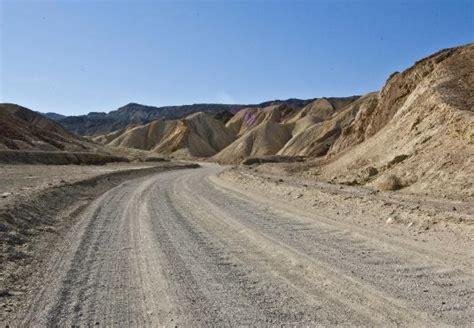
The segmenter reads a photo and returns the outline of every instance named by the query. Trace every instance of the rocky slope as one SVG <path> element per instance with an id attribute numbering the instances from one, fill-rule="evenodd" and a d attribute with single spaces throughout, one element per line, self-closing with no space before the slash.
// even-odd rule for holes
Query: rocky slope
<path id="1" fill-rule="evenodd" d="M 226 164 L 240 162 L 250 156 L 266 156 L 275 154 L 286 144 L 291 137 L 291 130 L 287 125 L 278 123 L 270 120 L 260 124 L 243 135 L 233 142 L 233 143 L 213 157 L 214 160 Z"/>
<path id="2" fill-rule="evenodd" d="M 249 157 L 273 156 L 276 162 L 278 156 L 289 160 L 293 157 L 306 158 L 306 163 L 278 164 L 279 168 L 336 182 L 352 184 L 373 184 L 381 189 L 434 190 L 440 193 L 445 189 L 461 190 L 465 194 L 474 194 L 473 184 L 474 134 L 474 44 L 443 50 L 415 63 L 412 67 L 401 73 L 392 74 L 380 92 L 373 92 L 361 97 L 331 98 L 319 98 L 308 102 L 296 100 L 269 102 L 240 109 L 234 116 L 223 115 L 220 121 L 203 112 L 183 119 L 153 121 L 145 125 L 139 125 L 144 120 L 152 119 L 154 110 L 143 111 L 133 106 L 107 114 L 96 114 L 113 121 L 106 129 L 121 121 L 113 119 L 114 115 L 124 116 L 123 122 L 136 125 L 93 138 L 98 142 L 115 147 L 138 149 L 182 157 L 208 157 L 219 162 L 229 164 L 239 163 Z M 269 162 L 255 159 L 251 162 Z"/>
<path id="3" fill-rule="evenodd" d="M 429 189 L 448 194 L 450 190 L 461 190 L 466 194 L 474 196 L 474 44 L 441 51 L 418 62 L 411 68 L 390 78 L 378 96 L 377 106 L 365 108 L 358 113 L 354 120 L 344 131 L 329 153 L 332 158 L 331 162 L 321 168 L 320 173 L 326 177 L 336 177 L 335 181 L 350 180 L 360 183 L 369 183 L 383 187 L 387 183 L 392 184 L 393 188 L 404 188 L 415 191 Z"/>
<path id="4" fill-rule="evenodd" d="M 341 132 L 341 124 L 348 124 L 354 116 L 361 104 L 365 104 L 365 96 L 361 102 L 358 97 L 348 97 L 346 98 L 320 98 L 310 103 L 301 109 L 297 109 L 284 105 L 276 105 L 263 108 L 251 108 L 243 109 L 227 122 L 226 127 L 239 138 L 233 142 L 234 143 L 212 158 L 222 163 L 237 163 L 250 156 L 288 155 L 297 156 L 320 156 L 326 154 L 329 148 Z"/>
<path id="5" fill-rule="evenodd" d="M 42 113 L 42 115 L 51 120 L 56 121 L 61 121 L 59 120 L 63 119 L 67 117 L 64 115 L 52 112 L 47 112 L 49 113 Z"/>
<path id="6" fill-rule="evenodd" d="M 351 101 L 339 101 L 337 107 L 331 99 L 320 98 L 298 111 L 284 107 L 252 108 L 242 110 L 227 123 L 227 127 L 237 134 L 238 139 L 212 158 L 223 163 L 238 163 L 247 157 L 279 155 L 284 156 L 303 156 L 307 158 L 307 163 L 277 164 L 265 164 L 270 168 L 280 167 L 293 172 L 330 181 L 351 184 L 367 184 L 390 190 L 405 188 L 412 192 L 429 191 L 441 194 L 460 193 L 474 197 L 474 44 L 443 50 L 415 63 L 415 65 L 401 73 L 392 74 L 381 91 L 369 94 Z"/>
<path id="7" fill-rule="evenodd" d="M 313 100 L 289 99 L 287 100 L 276 100 L 256 105 L 222 104 L 198 104 L 178 106 L 170 106 L 160 107 L 148 106 L 134 103 L 130 103 L 118 109 L 108 113 L 96 112 L 92 112 L 86 115 L 65 117 L 58 120 L 62 125 L 71 131 L 79 135 L 99 135 L 126 128 L 132 126 L 136 126 L 146 124 L 156 120 L 166 120 L 181 119 L 193 113 L 200 112 L 204 112 L 218 119 L 221 119 L 224 123 L 235 113 L 243 108 L 251 106 L 258 106 L 263 107 L 271 105 L 286 104 L 293 108 L 301 108 Z"/>
<path id="8" fill-rule="evenodd" d="M 146 150 L 156 153 L 184 157 L 208 157 L 215 154 L 224 148 L 234 140 L 234 135 L 226 129 L 222 122 L 205 113 L 195 113 L 183 119 L 179 120 L 155 121 L 148 124 L 127 129 L 94 138 L 94 140 L 105 144 L 112 147 L 132 148 Z"/>
<path id="9" fill-rule="evenodd" d="M 91 142 L 70 132 L 59 124 L 38 113 L 23 107 L 13 104 L 0 104 L 0 163 L 6 164 L 103 164 L 108 162 L 127 161 L 123 154 L 119 155 L 106 149 L 102 146 Z"/>
<path id="10" fill-rule="evenodd" d="M 39 114 L 24 107 L 13 104 L 0 104 L 0 149 L 25 150 L 47 150 L 51 151 L 64 150 L 84 150 L 88 148 L 85 140 L 75 135 L 60 125 L 50 120 Z"/>
<path id="11" fill-rule="evenodd" d="M 305 109 L 279 125 L 291 130 L 292 137 L 275 154 L 289 156 L 307 156 L 306 164 L 266 164 L 267 168 L 295 172 L 302 175 L 339 183 L 372 185 L 383 190 L 403 189 L 409 192 L 427 192 L 444 195 L 474 196 L 474 44 L 443 50 L 418 62 L 412 67 L 401 73 L 394 73 L 380 92 L 372 93 L 360 98 L 330 115 L 330 105 L 318 99 L 318 109 L 315 116 L 304 116 Z M 214 157 L 226 163 L 238 162 L 242 155 L 226 149 Z M 241 139 L 250 138 L 250 132 L 242 134 Z"/>
<path id="12" fill-rule="evenodd" d="M 278 151 L 278 155 L 303 156 L 316 157 L 325 155 L 336 144 L 344 130 L 351 124 L 359 111 L 364 108 L 370 108 L 376 105 L 377 101 L 377 93 L 371 93 L 358 99 L 337 112 L 330 108 L 312 106 L 307 113 L 301 112 L 294 119 L 293 137 Z"/>
<path id="13" fill-rule="evenodd" d="M 283 103 L 271 105 L 263 108 L 259 107 L 251 107 L 240 110 L 224 124 L 206 113 L 199 113 L 191 115 L 181 120 L 160 120 L 94 137 L 94 141 L 113 147 L 141 149 L 151 151 L 155 153 L 184 157 L 210 157 L 224 149 L 215 159 L 227 163 L 239 162 L 249 156 L 262 156 L 275 154 L 299 131 L 323 119 L 334 115 L 339 112 L 344 105 L 352 103 L 357 97 L 350 97 L 346 98 L 322 98 L 309 103 L 302 109 Z M 324 112 L 320 111 L 322 107 Z"/>

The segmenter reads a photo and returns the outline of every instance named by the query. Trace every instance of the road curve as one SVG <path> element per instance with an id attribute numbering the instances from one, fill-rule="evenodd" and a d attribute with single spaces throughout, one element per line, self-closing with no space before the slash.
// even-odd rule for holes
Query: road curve
<path id="1" fill-rule="evenodd" d="M 122 326 L 265 326 L 364 325 L 379 326 L 447 324 L 468 325 L 472 323 L 472 275 L 409 252 L 400 244 L 377 240 L 376 236 L 362 234 L 307 215 L 300 215 L 275 203 L 263 201 L 261 195 L 245 195 L 216 181 L 216 175 L 223 168 L 207 163 L 203 168 L 165 172 L 125 182 L 99 197 L 81 214 L 81 218 L 67 237 L 63 246 L 44 268 L 48 273 L 42 287 L 33 293 L 17 319 L 22 326 L 66 326 L 77 325 Z"/>

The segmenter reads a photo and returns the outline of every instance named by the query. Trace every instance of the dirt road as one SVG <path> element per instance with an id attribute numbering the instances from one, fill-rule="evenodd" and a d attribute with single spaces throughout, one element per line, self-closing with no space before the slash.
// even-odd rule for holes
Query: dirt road
<path id="1" fill-rule="evenodd" d="M 292 325 L 416 325 L 443 324 L 470 325 L 473 321 L 473 278 L 469 259 L 444 262 L 433 253 L 385 236 L 363 231 L 346 225 L 339 225 L 259 195 L 244 194 L 215 177 L 222 167 L 210 164 L 199 169 L 171 171 L 125 182 L 97 199 L 82 213 L 82 217 L 66 238 L 62 249 L 52 250 L 50 262 L 44 264 L 47 278 L 29 295 L 23 309 L 15 314 L 17 324 L 61 326 L 79 325 L 166 326 L 216 326 L 255 325 L 259 326 Z"/>

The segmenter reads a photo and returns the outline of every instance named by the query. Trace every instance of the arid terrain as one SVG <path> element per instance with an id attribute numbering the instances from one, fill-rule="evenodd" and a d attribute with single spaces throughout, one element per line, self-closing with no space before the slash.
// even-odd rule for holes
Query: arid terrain
<path id="1" fill-rule="evenodd" d="M 6 326 L 171 326 L 186 327 L 259 326 L 471 326 L 474 322 L 474 104 L 474 44 L 440 51 L 389 77 L 381 90 L 360 96 L 275 100 L 256 105 L 194 105 L 174 107 L 158 107 L 130 104 L 114 112 L 71 117 L 50 113 L 44 115 L 14 104 L 0 104 L 0 322 Z"/>
<path id="2" fill-rule="evenodd" d="M 120 184 L 91 201 L 83 210 L 69 216 L 69 229 L 57 229 L 56 222 L 42 225 L 43 234 L 54 234 L 54 247 L 31 249 L 39 254 L 31 266 L 40 265 L 42 269 L 6 281 L 10 283 L 3 292 L 3 320 L 18 325 L 144 325 L 213 326 L 237 323 L 244 325 L 415 325 L 449 324 L 469 325 L 472 320 L 472 290 L 474 282 L 472 275 L 472 204 L 449 200 L 438 202 L 429 199 L 404 197 L 385 191 L 374 197 L 365 189 L 316 183 L 303 186 L 299 180 L 280 181 L 280 177 L 247 170 L 226 170 L 214 164 L 204 164 L 201 168 L 170 171 L 139 177 Z"/>

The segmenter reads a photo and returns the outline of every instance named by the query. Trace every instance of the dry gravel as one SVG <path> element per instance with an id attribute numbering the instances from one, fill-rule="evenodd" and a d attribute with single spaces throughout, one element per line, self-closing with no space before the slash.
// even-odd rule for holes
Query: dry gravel
<path id="1" fill-rule="evenodd" d="M 387 224 L 383 212 L 379 213 L 378 223 L 370 210 L 365 220 L 357 213 L 345 212 L 352 207 L 351 197 L 358 197 L 359 208 L 371 208 L 363 201 L 370 198 L 351 190 L 346 191 L 347 205 L 336 190 L 331 194 L 341 209 L 336 217 L 327 205 L 330 197 L 324 197 L 334 186 L 320 192 L 315 184 L 307 187 L 269 180 L 255 172 L 250 174 L 237 170 L 222 172 L 223 168 L 213 164 L 204 164 L 204 168 L 164 172 L 124 182 L 96 199 L 82 211 L 60 246 L 52 249 L 50 257 L 42 263 L 41 276 L 25 293 L 15 296 L 21 305 L 7 315 L 8 321 L 17 325 L 62 326 L 80 325 L 121 326 L 194 326 L 367 325 L 372 326 L 469 325 L 473 322 L 472 299 L 473 291 L 472 256 L 466 247 L 472 242 L 463 234 L 457 242 L 443 238 L 458 234 L 457 228 L 435 229 L 421 230 L 417 222 L 409 228 L 399 224 Z M 461 206 L 464 216 L 472 210 Z M 402 202 L 396 196 L 391 202 Z M 308 198 L 318 194 L 321 198 Z"/>

